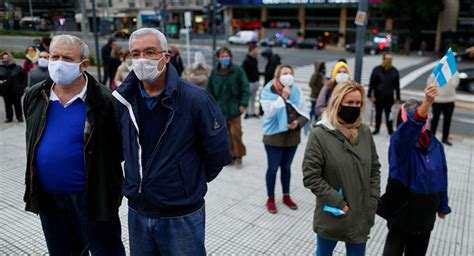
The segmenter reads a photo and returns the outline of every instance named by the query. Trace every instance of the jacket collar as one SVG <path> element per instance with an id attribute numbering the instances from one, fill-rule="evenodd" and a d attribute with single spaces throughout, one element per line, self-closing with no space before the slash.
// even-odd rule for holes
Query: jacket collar
<path id="1" fill-rule="evenodd" d="M 129 73 L 129 74 L 123 82 L 121 86 L 117 88 L 117 92 L 129 102 L 134 102 L 137 94 L 139 93 L 139 85 L 140 81 L 136 75 L 134 71 Z M 166 71 L 167 78 L 165 88 L 163 92 L 163 99 L 167 99 L 174 101 L 173 95 L 175 94 L 175 91 L 177 91 L 179 80 L 180 79 L 176 70 L 169 62 L 166 66 L 167 66 Z"/>

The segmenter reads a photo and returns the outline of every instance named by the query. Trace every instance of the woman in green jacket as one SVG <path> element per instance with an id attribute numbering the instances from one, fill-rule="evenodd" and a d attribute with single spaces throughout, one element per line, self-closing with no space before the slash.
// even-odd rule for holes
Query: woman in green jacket
<path id="1" fill-rule="evenodd" d="M 331 255 L 338 241 L 346 242 L 347 255 L 364 255 L 366 244 L 370 230 L 373 225 L 380 193 L 380 165 L 374 142 L 369 127 L 363 123 L 362 114 L 365 103 L 364 89 L 360 84 L 354 81 L 346 81 L 341 83 L 334 89 L 327 109 L 323 114 L 322 119 L 311 132 L 307 145 L 303 162 L 303 180 L 305 187 L 309 188 L 316 196 L 316 206 L 314 216 L 313 228 L 317 235 L 317 244 L 316 255 Z"/>

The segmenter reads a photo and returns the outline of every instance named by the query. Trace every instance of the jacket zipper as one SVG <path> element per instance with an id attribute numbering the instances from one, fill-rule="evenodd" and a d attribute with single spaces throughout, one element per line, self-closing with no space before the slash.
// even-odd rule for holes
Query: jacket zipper
<path id="1" fill-rule="evenodd" d="M 31 181 L 30 189 L 30 193 L 33 194 L 33 185 L 34 170 L 35 156 L 36 148 L 41 138 L 44 131 L 47 111 L 49 104 L 49 100 L 47 96 L 45 95 L 44 91 L 40 92 L 46 101 L 46 106 L 43 111 L 41 121 L 41 126 L 39 135 L 36 140 L 33 146 L 31 154 L 32 154 L 32 159 L 30 165 L 30 171 L 31 169 L 30 176 L 30 183 Z"/>
<path id="2" fill-rule="evenodd" d="M 428 167 L 429 175 L 429 192 L 431 195 L 432 179 L 432 172 L 430 166 L 429 152 L 427 152 L 426 158 Z"/>
<path id="3" fill-rule="evenodd" d="M 162 99 L 162 104 L 163 106 L 171 111 L 171 116 L 167 121 L 165 128 L 165 129 L 161 135 L 156 146 L 155 146 L 154 150 L 151 155 L 146 164 L 145 169 L 149 169 L 148 168 L 151 163 L 151 161 L 155 156 L 158 150 L 164 136 L 168 129 L 170 124 L 174 117 L 174 113 L 175 113 L 173 108 L 166 105 L 164 102 L 167 99 L 169 99 L 169 97 Z"/>
<path id="4" fill-rule="evenodd" d="M 92 126 L 91 131 L 84 146 L 84 165 L 87 169 L 87 148 L 91 139 L 93 134 L 94 129 Z M 88 177 L 88 173 L 86 170 L 86 173 L 85 178 L 87 182 Z"/>

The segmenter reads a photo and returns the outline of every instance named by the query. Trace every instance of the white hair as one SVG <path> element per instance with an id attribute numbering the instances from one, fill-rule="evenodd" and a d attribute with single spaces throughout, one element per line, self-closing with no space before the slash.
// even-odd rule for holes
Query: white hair
<path id="1" fill-rule="evenodd" d="M 73 44 L 79 45 L 81 49 L 81 59 L 85 59 L 88 58 L 89 54 L 89 48 L 85 42 L 81 39 L 79 37 L 72 35 L 65 34 L 61 35 L 57 35 L 53 37 L 50 46 L 50 52 L 54 47 L 55 43 Z"/>
<path id="2" fill-rule="evenodd" d="M 168 52 L 168 43 L 166 38 L 164 34 L 158 30 L 153 28 L 142 28 L 137 30 L 132 33 L 129 39 L 129 49 L 131 50 L 131 41 L 137 37 L 148 35 L 153 35 L 159 40 L 160 44 L 161 47 L 163 51 Z"/>

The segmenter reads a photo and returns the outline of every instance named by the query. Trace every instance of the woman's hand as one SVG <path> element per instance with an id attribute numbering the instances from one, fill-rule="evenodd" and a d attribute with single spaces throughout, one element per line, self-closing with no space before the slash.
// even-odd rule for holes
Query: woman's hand
<path id="1" fill-rule="evenodd" d="M 438 212 L 438 216 L 439 218 L 444 220 L 446 218 L 446 214 L 442 213 L 443 212 Z"/>
<path id="2" fill-rule="evenodd" d="M 292 123 L 288 124 L 288 128 L 291 130 L 293 130 L 297 128 L 298 126 L 299 125 L 297 120 L 293 121 Z"/>
<path id="3" fill-rule="evenodd" d="M 425 88 L 424 93 L 425 91 L 425 98 L 421 105 L 417 108 L 417 111 L 419 116 L 424 118 L 426 117 L 431 106 L 434 100 L 438 93 L 438 86 L 433 84 Z"/>
<path id="4" fill-rule="evenodd" d="M 342 210 L 343 211 L 346 213 L 347 213 L 349 209 L 348 205 L 345 205 Z"/>
<path id="5" fill-rule="evenodd" d="M 288 99 L 291 91 L 291 87 L 289 86 L 285 86 L 282 91 L 282 97 L 286 100 Z"/>

